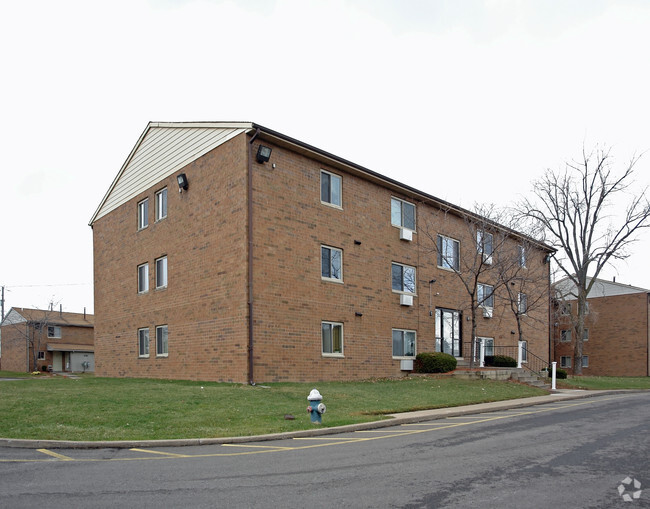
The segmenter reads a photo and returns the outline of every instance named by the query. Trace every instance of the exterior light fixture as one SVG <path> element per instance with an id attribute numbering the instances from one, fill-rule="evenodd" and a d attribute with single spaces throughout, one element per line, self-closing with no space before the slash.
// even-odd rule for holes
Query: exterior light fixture
<path id="1" fill-rule="evenodd" d="M 256 159 L 258 163 L 265 163 L 269 161 L 272 150 L 271 148 L 266 146 L 260 145 L 258 148 L 258 150 L 256 155 Z"/>
<path id="2" fill-rule="evenodd" d="M 177 180 L 179 187 L 179 192 L 181 192 L 188 189 L 188 180 L 186 176 L 186 174 L 182 173 L 177 176 Z"/>

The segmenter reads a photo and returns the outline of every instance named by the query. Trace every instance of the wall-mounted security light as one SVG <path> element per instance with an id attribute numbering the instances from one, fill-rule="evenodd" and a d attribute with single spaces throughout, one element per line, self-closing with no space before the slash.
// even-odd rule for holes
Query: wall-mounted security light
<path id="1" fill-rule="evenodd" d="M 259 145 L 258 150 L 256 155 L 256 159 L 258 163 L 265 163 L 269 161 L 272 150 L 271 148 L 263 145 Z"/>
<path id="2" fill-rule="evenodd" d="M 179 192 L 181 192 L 188 189 L 188 184 L 189 186 L 188 180 L 186 176 L 186 174 L 182 173 L 177 176 L 177 180 L 179 187 Z"/>

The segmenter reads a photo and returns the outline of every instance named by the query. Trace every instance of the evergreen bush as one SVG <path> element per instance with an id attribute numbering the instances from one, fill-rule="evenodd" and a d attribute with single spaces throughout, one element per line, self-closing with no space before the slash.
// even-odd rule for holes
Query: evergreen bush
<path id="1" fill-rule="evenodd" d="M 414 364 L 414 371 L 417 373 L 444 373 L 456 370 L 457 362 L 456 358 L 448 354 L 440 352 L 424 352 L 417 355 Z"/>

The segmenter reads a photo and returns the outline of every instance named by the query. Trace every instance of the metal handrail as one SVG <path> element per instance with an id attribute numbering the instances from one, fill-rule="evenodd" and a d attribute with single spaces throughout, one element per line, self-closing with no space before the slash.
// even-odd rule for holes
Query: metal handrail
<path id="1" fill-rule="evenodd" d="M 534 354 L 524 346 L 526 357 L 526 361 L 521 363 L 522 367 L 542 377 L 546 377 L 549 369 L 549 362 Z M 486 357 L 497 355 L 509 356 L 518 361 L 518 346 L 499 346 L 495 345 L 487 348 L 483 346 L 486 351 L 485 354 Z M 471 342 L 465 342 L 463 345 L 463 352 L 466 352 L 465 358 L 471 358 Z M 478 367 L 480 356 L 480 344 L 477 342 L 475 349 L 475 355 L 474 364 Z M 545 368 L 547 371 L 545 374 Z"/>

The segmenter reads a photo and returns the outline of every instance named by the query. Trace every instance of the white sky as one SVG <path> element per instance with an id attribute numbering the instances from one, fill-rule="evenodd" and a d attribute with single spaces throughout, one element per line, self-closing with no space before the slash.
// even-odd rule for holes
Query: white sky
<path id="1" fill-rule="evenodd" d="M 506 205 L 531 191 L 531 180 L 579 155 L 583 145 L 608 144 L 622 166 L 635 152 L 650 150 L 650 66 L 650 2 L 643 0 L 429 0 L 266 0 L 110 0 L 28 0 L 0 3 L 0 216 L 2 236 L 0 247 L 0 285 L 7 286 L 5 312 L 12 306 L 45 307 L 51 299 L 68 311 L 93 311 L 92 236 L 89 220 L 148 121 L 254 121 L 468 209 L 477 201 Z M 631 257 L 601 276 L 650 289 L 650 232 L 644 232 Z M 650 184 L 650 152 L 637 165 L 638 190 Z"/>

